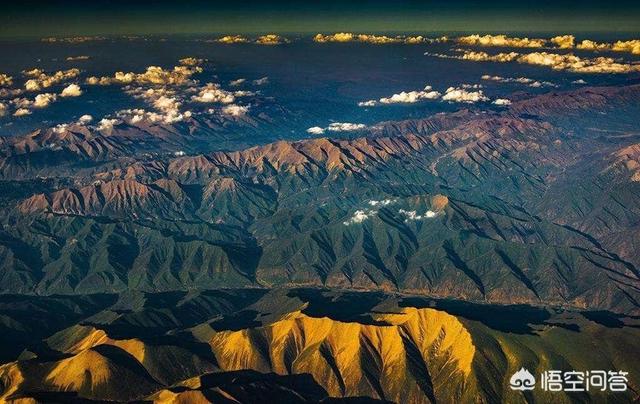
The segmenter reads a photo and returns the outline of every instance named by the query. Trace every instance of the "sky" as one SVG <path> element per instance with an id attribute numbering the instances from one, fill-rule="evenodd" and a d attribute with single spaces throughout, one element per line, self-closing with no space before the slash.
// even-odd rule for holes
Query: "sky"
<path id="1" fill-rule="evenodd" d="M 90 35 L 152 34 L 256 33 L 262 32 L 289 33 L 293 32 L 308 33 L 343 31 L 358 32 L 580 32 L 640 32 L 640 1 L 563 0 L 513 1 L 402 1 L 292 1 L 288 0 L 216 1 L 191 0 L 173 1 L 160 0 L 148 1 L 97 0 L 93 1 L 25 0 L 3 5 L 0 14 L 0 38 Z"/>

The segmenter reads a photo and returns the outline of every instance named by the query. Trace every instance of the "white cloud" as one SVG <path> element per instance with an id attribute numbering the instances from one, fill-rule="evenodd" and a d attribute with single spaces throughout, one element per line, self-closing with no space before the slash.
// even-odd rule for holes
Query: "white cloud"
<path id="1" fill-rule="evenodd" d="M 502 83 L 514 83 L 525 84 L 531 87 L 542 87 L 546 86 L 553 87 L 557 87 L 557 85 L 553 83 L 546 81 L 538 81 L 530 78 L 522 77 L 513 78 L 513 77 L 492 76 L 488 75 L 483 75 L 481 78 L 484 80 L 494 81 Z"/>
<path id="2" fill-rule="evenodd" d="M 7 86 L 11 86 L 13 83 L 13 78 L 10 76 L 9 75 L 0 73 L 0 87 Z"/>
<path id="3" fill-rule="evenodd" d="M 240 79 L 233 80 L 229 82 L 229 85 L 232 86 L 237 86 L 242 84 L 247 80 L 244 78 L 238 78 Z"/>
<path id="4" fill-rule="evenodd" d="M 76 84 L 70 84 L 69 86 L 65 87 L 62 91 L 60 95 L 63 97 L 76 97 L 82 95 L 82 91 L 80 87 Z"/>
<path id="5" fill-rule="evenodd" d="M 362 130 L 367 128 L 366 124 L 352 123 L 335 122 L 324 128 L 316 126 L 308 128 L 306 131 L 311 134 L 318 135 L 324 134 L 326 131 L 335 132 L 345 132 Z"/>
<path id="6" fill-rule="evenodd" d="M 413 103 L 417 102 L 421 100 L 430 99 L 438 99 L 441 95 L 438 91 L 434 91 L 431 86 L 426 86 L 423 90 L 419 91 L 402 92 L 398 94 L 394 94 L 389 97 L 380 98 L 379 102 L 384 104 L 397 103 Z"/>
<path id="7" fill-rule="evenodd" d="M 28 115 L 32 114 L 30 113 L 32 112 L 28 109 L 24 108 L 19 108 L 14 112 L 13 116 L 18 117 Z"/>
<path id="8" fill-rule="evenodd" d="M 467 89 L 460 87 L 449 87 L 445 92 L 445 93 L 442 97 L 442 101 L 455 102 L 468 103 L 472 103 L 490 100 L 484 95 L 482 90 L 474 91 L 468 91 Z"/>
<path id="9" fill-rule="evenodd" d="M 584 80 L 582 79 L 578 79 L 571 82 L 574 84 L 586 84 L 588 83 Z"/>
<path id="10" fill-rule="evenodd" d="M 81 55 L 79 56 L 70 56 L 66 58 L 66 61 L 77 61 L 86 60 L 90 59 L 90 57 L 85 55 Z"/>
<path id="11" fill-rule="evenodd" d="M 32 105 L 36 108 L 45 108 L 49 106 L 52 102 L 56 101 L 56 95 L 51 93 L 42 93 L 44 94 L 39 94 L 36 96 Z"/>
<path id="12" fill-rule="evenodd" d="M 377 105 L 377 101 L 375 100 L 368 100 L 366 101 L 358 102 L 358 106 L 363 107 L 371 107 Z"/>
<path id="13" fill-rule="evenodd" d="M 206 103 L 220 103 L 229 104 L 235 102 L 235 96 L 231 93 L 225 90 L 221 89 L 219 85 L 212 83 L 208 83 L 207 85 L 201 88 L 197 95 L 192 96 L 192 100 L 197 102 Z"/>
<path id="14" fill-rule="evenodd" d="M 513 52 L 508 54 L 502 53 L 495 55 L 489 55 L 484 52 L 477 52 L 464 50 L 462 55 L 450 55 L 426 53 L 424 55 L 444 58 L 477 61 L 482 61 L 507 62 L 516 61 L 519 63 L 537 65 L 549 67 L 555 70 L 565 70 L 580 73 L 627 73 L 640 71 L 640 64 L 620 62 L 608 57 L 586 58 L 578 57 L 571 53 L 565 54 L 560 54 L 544 52 L 537 52 L 526 54 L 520 54 Z"/>
<path id="15" fill-rule="evenodd" d="M 203 63 L 205 61 L 202 59 L 200 59 L 192 57 L 185 57 L 187 58 L 180 59 L 179 62 L 181 65 L 188 66 L 197 66 Z"/>
<path id="16" fill-rule="evenodd" d="M 424 214 L 420 215 L 414 210 L 410 211 L 402 209 L 399 209 L 399 213 L 405 216 L 405 222 L 413 221 L 417 221 L 430 218 L 436 217 L 439 213 L 429 210 L 427 210 Z"/>
<path id="17" fill-rule="evenodd" d="M 110 132 L 113 128 L 114 125 L 118 123 L 118 119 L 113 119 L 104 118 L 103 117 L 96 128 L 99 131 L 103 131 Z"/>
<path id="18" fill-rule="evenodd" d="M 214 41 L 217 42 L 227 44 L 243 43 L 247 43 L 248 39 L 242 36 L 238 35 L 227 35 L 229 36 L 224 36 Z"/>
<path id="19" fill-rule="evenodd" d="M 394 199 L 386 199 L 382 200 L 371 200 L 367 203 L 371 206 L 374 207 L 382 207 L 387 206 L 396 202 L 396 200 Z"/>
<path id="20" fill-rule="evenodd" d="M 377 105 L 379 103 L 383 104 L 404 103 L 415 103 L 422 100 L 429 99 L 437 99 L 442 95 L 438 92 L 433 90 L 431 86 L 426 86 L 423 90 L 417 91 L 401 92 L 388 97 L 380 98 L 378 101 L 374 100 L 363 101 L 358 103 L 358 106 L 365 107 L 369 107 Z"/>
<path id="21" fill-rule="evenodd" d="M 245 115 L 248 112 L 249 108 L 248 106 L 241 106 L 233 104 L 229 105 L 227 105 L 222 108 L 222 113 L 227 115 L 234 116 L 236 117 Z"/>
<path id="22" fill-rule="evenodd" d="M 25 89 L 28 91 L 38 91 L 43 88 L 47 88 L 63 81 L 77 77 L 80 73 L 80 70 L 76 68 L 66 70 L 58 71 L 50 75 L 39 69 L 34 69 L 27 71 L 23 71 L 24 75 L 31 78 L 25 82 Z"/>
<path id="23" fill-rule="evenodd" d="M 269 82 L 269 81 L 268 77 L 262 77 L 262 78 L 254 80 L 253 79 L 253 84 L 256 85 L 263 85 Z"/>
<path id="24" fill-rule="evenodd" d="M 558 48 L 563 49 L 569 49 L 574 47 L 575 41 L 575 37 L 572 35 L 559 35 L 561 36 L 556 36 L 550 39 L 551 42 L 555 44 Z"/>
<path id="25" fill-rule="evenodd" d="M 544 39 L 514 38 L 503 35 L 486 35 L 482 36 L 477 34 L 466 36 L 457 38 L 458 42 L 465 45 L 482 46 L 507 47 L 532 48 L 539 48 L 545 46 L 547 41 Z"/>
<path id="26" fill-rule="evenodd" d="M 315 127 L 311 127 L 306 130 L 308 133 L 316 135 L 320 135 L 325 133 L 325 129 L 317 126 L 313 126 Z"/>
<path id="27" fill-rule="evenodd" d="M 334 132 L 353 131 L 361 130 L 366 128 L 367 126 L 364 124 L 352 123 L 348 123 L 334 122 L 329 125 L 326 129 L 326 130 Z"/>
<path id="28" fill-rule="evenodd" d="M 113 77 L 103 77 L 99 78 L 94 76 L 87 78 L 86 83 L 92 85 L 101 84 L 99 85 L 118 84 L 130 84 L 134 83 L 141 84 L 164 85 L 182 85 L 193 84 L 191 77 L 195 74 L 204 71 L 200 66 L 191 66 L 179 65 L 170 70 L 166 70 L 161 67 L 155 66 L 149 66 L 144 73 L 124 72 L 120 71 L 115 73 Z"/>
<path id="29" fill-rule="evenodd" d="M 391 37 L 386 35 L 364 34 L 358 34 L 352 33 L 340 32 L 328 35 L 318 34 L 314 36 L 313 40 L 318 43 L 339 42 L 358 42 L 376 44 L 403 43 L 408 44 L 418 44 L 425 43 L 444 42 L 448 40 L 448 37 L 428 38 L 421 36 L 406 36 L 400 35 Z"/>
<path id="30" fill-rule="evenodd" d="M 287 39 L 279 35 L 275 34 L 267 34 L 256 38 L 255 42 L 256 44 L 265 45 L 278 45 L 289 42 Z"/>
<path id="31" fill-rule="evenodd" d="M 638 39 L 623 41 L 617 41 L 613 43 L 601 43 L 587 39 L 580 42 L 576 47 L 583 50 L 602 51 L 608 51 L 625 52 L 633 54 L 640 54 L 640 40 Z"/>
<path id="32" fill-rule="evenodd" d="M 506 106 L 511 104 L 511 101 L 507 99 L 500 98 L 493 100 L 493 104 L 497 105 Z"/>
<path id="33" fill-rule="evenodd" d="M 363 222 L 369 218 L 371 216 L 372 212 L 368 212 L 363 210 L 356 210 L 353 216 L 346 221 L 342 223 L 347 226 L 353 224 L 358 224 Z"/>
<path id="34" fill-rule="evenodd" d="M 83 115 L 78 119 L 78 123 L 81 124 L 87 124 L 93 121 L 93 117 L 91 115 L 85 114 L 86 115 Z"/>

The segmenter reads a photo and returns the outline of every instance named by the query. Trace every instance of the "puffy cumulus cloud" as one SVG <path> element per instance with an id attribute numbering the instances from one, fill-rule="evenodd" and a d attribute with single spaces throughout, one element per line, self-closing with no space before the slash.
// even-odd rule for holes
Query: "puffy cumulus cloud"
<path id="1" fill-rule="evenodd" d="M 114 126 L 115 125 L 119 123 L 120 122 L 116 119 L 103 118 L 101 120 L 96 128 L 99 131 L 103 131 L 108 132 L 112 131 L 112 130 Z"/>
<path id="2" fill-rule="evenodd" d="M 308 128 L 306 131 L 311 134 L 318 135 L 323 134 L 327 131 L 332 132 L 348 132 L 362 130 L 366 129 L 368 125 L 357 123 L 333 122 L 328 126 L 324 128 L 316 126 Z"/>
<path id="3" fill-rule="evenodd" d="M 421 100 L 430 99 L 430 100 L 439 98 L 442 95 L 437 91 L 433 90 L 431 86 L 426 86 L 423 90 L 419 91 L 401 92 L 388 97 L 379 98 L 379 102 L 383 104 L 400 103 L 413 103 L 417 102 Z"/>
<path id="4" fill-rule="evenodd" d="M 442 97 L 443 101 L 453 102 L 468 103 L 472 103 L 488 101 L 489 99 L 484 95 L 482 90 L 470 91 L 463 87 L 448 87 L 445 93 Z"/>
<path id="5" fill-rule="evenodd" d="M 474 61 L 490 61 L 506 63 L 514 61 L 525 64 L 537 65 L 550 67 L 555 70 L 566 70 L 579 73 L 627 73 L 640 71 L 640 64 L 636 63 L 629 63 L 621 62 L 609 57 L 586 58 L 582 58 L 570 53 L 566 54 L 562 54 L 543 52 L 536 52 L 525 54 L 520 54 L 515 52 L 509 53 L 500 53 L 496 55 L 490 55 L 484 52 L 477 52 L 464 50 L 462 55 L 449 55 L 425 53 L 426 56 Z"/>
<path id="6" fill-rule="evenodd" d="M 494 55 L 490 55 L 485 52 L 481 51 L 459 50 L 463 52 L 462 55 L 451 55 L 436 53 L 425 52 L 424 55 L 429 56 L 447 59 L 453 59 L 473 61 L 484 62 L 484 61 L 497 62 L 509 62 L 515 60 L 520 54 L 516 52 L 503 53 L 499 53 Z"/>
<path id="7" fill-rule="evenodd" d="M 200 65 L 205 61 L 202 59 L 191 57 L 185 57 L 187 58 L 180 59 L 179 62 L 181 65 L 188 66 L 196 66 Z"/>
<path id="8" fill-rule="evenodd" d="M 636 39 L 632 40 L 622 41 L 620 40 L 613 43 L 600 43 L 587 39 L 580 42 L 576 47 L 583 50 L 604 51 L 608 51 L 625 52 L 640 55 L 640 40 Z"/>
<path id="9" fill-rule="evenodd" d="M 378 213 L 379 209 L 390 205 L 395 203 L 396 199 L 387 198 L 389 199 L 377 200 L 371 200 L 367 203 L 369 207 L 363 209 L 359 209 L 355 211 L 353 215 L 347 220 L 342 223 L 346 226 L 361 223 L 370 218 L 374 216 Z"/>
<path id="10" fill-rule="evenodd" d="M 219 85 L 213 83 L 209 83 L 200 89 L 196 95 L 192 96 L 192 100 L 196 102 L 205 103 L 218 103 L 229 104 L 234 102 L 235 98 L 234 94 L 225 90 L 221 89 Z"/>
<path id="11" fill-rule="evenodd" d="M 268 34 L 259 37 L 255 39 L 255 43 L 257 44 L 264 45 L 278 45 L 289 42 L 287 39 L 279 35 L 275 34 Z"/>
<path id="12" fill-rule="evenodd" d="M 325 133 L 325 129 L 321 127 L 315 126 L 307 129 L 306 132 L 307 132 L 314 135 L 320 135 Z"/>
<path id="13" fill-rule="evenodd" d="M 363 107 L 372 107 L 377 105 L 378 103 L 378 101 L 374 100 L 366 100 L 368 101 L 364 101 L 358 102 L 358 106 Z"/>
<path id="14" fill-rule="evenodd" d="M 439 98 L 442 94 L 437 91 L 433 90 L 431 86 L 426 86 L 423 90 L 417 91 L 402 92 L 386 97 L 381 97 L 378 101 L 374 100 L 363 101 L 358 103 L 359 106 L 368 107 L 377 105 L 378 103 L 382 104 L 405 103 L 415 103 L 419 101 L 429 99 L 431 100 Z"/>
<path id="15" fill-rule="evenodd" d="M 559 35 L 561 36 L 556 36 L 550 39 L 551 42 L 561 49 L 569 49 L 574 47 L 575 41 L 575 37 L 572 35 Z"/>
<path id="16" fill-rule="evenodd" d="M 405 216 L 405 222 L 416 221 L 435 217 L 439 214 L 438 213 L 431 210 L 427 210 L 424 214 L 420 215 L 414 210 L 410 211 L 402 209 L 399 209 L 398 213 L 404 216 Z"/>
<path id="17" fill-rule="evenodd" d="M 390 205 L 396 202 L 396 200 L 394 199 L 385 199 L 381 200 L 371 200 L 367 203 L 371 206 L 374 207 L 382 207 Z"/>
<path id="18" fill-rule="evenodd" d="M 87 78 L 86 83 L 91 85 L 128 84 L 173 85 L 186 85 L 193 84 L 191 77 L 195 74 L 204 71 L 200 66 L 189 66 L 181 65 L 175 67 L 171 70 L 166 70 L 161 67 L 155 66 L 149 66 L 144 73 L 124 72 L 116 72 L 113 77 L 103 77 L 99 78 L 94 76 Z"/>
<path id="19" fill-rule="evenodd" d="M 192 117 L 191 111 L 180 112 L 178 109 L 170 109 L 170 105 L 174 104 L 172 100 L 166 101 L 166 109 L 161 113 L 147 111 L 143 109 L 128 109 L 117 111 L 116 116 L 120 119 L 133 125 L 143 122 L 157 124 L 171 124 L 179 122 Z"/>
<path id="20" fill-rule="evenodd" d="M 574 84 L 578 84 L 583 85 L 588 83 L 585 80 L 581 79 L 576 79 L 578 80 L 573 80 L 572 83 Z"/>
<path id="21" fill-rule="evenodd" d="M 457 38 L 457 42 L 465 45 L 480 46 L 507 47 L 530 48 L 537 48 L 544 47 L 547 41 L 544 39 L 514 38 L 503 35 L 486 35 L 482 36 L 475 33 L 474 35 L 464 36 Z"/>
<path id="22" fill-rule="evenodd" d="M 589 58 L 581 58 L 572 54 L 559 54 L 543 52 L 536 52 L 520 56 L 517 60 L 520 63 L 546 66 L 556 70 L 566 70 L 581 73 L 627 73 L 640 71 L 640 64 L 621 63 L 612 58 L 605 57 Z"/>
<path id="23" fill-rule="evenodd" d="M 222 113 L 226 115 L 234 116 L 235 117 L 244 116 L 248 112 L 249 108 L 248 106 L 242 106 L 234 104 L 230 104 L 232 105 L 227 105 L 222 108 Z"/>
<path id="24" fill-rule="evenodd" d="M 79 85 L 75 84 L 70 84 L 69 86 L 65 87 L 62 91 L 60 95 L 63 97 L 77 97 L 81 95 L 83 93 Z"/>
<path id="25" fill-rule="evenodd" d="M 332 42 L 349 42 L 353 41 L 356 36 L 352 33 L 347 33 L 342 32 L 328 35 L 318 34 L 313 37 L 313 41 L 321 43 Z"/>
<path id="26" fill-rule="evenodd" d="M 546 81 L 540 81 L 529 78 L 523 77 L 519 77 L 515 78 L 511 77 L 493 76 L 489 75 L 483 75 L 481 78 L 484 80 L 500 82 L 501 83 L 515 83 L 527 85 L 531 87 L 557 87 L 557 85 L 553 83 Z"/>
<path id="27" fill-rule="evenodd" d="M 443 42 L 447 40 L 447 37 L 434 38 L 428 38 L 421 36 L 406 36 L 400 35 L 391 37 L 385 35 L 363 34 L 359 34 L 340 32 L 339 33 L 329 34 L 328 35 L 318 34 L 313 37 L 314 41 L 319 43 L 338 42 L 358 42 L 376 44 L 404 43 L 409 44 L 415 44 L 439 42 Z"/>
<path id="28" fill-rule="evenodd" d="M 269 78 L 267 77 L 263 77 L 255 80 L 253 80 L 253 84 L 256 85 L 263 85 L 268 83 L 269 82 Z"/>
<path id="29" fill-rule="evenodd" d="M 78 123 L 84 125 L 85 125 L 93 121 L 93 117 L 91 115 L 85 114 L 86 115 L 82 115 L 78 120 Z"/>
<path id="30" fill-rule="evenodd" d="M 80 73 L 80 70 L 76 68 L 58 71 L 52 74 L 48 74 L 40 69 L 34 69 L 27 71 L 23 71 L 23 74 L 29 78 L 25 83 L 25 89 L 28 91 L 38 91 L 43 88 L 47 88 L 64 81 L 78 77 Z"/>
<path id="31" fill-rule="evenodd" d="M 229 85 L 232 86 L 238 86 L 246 82 L 246 79 L 244 78 L 238 78 L 240 79 L 233 80 L 229 82 Z"/>
<path id="32" fill-rule="evenodd" d="M 241 43 L 245 43 L 249 42 L 247 38 L 239 35 L 229 35 L 221 37 L 213 41 L 220 43 L 229 44 Z"/>
<path id="33" fill-rule="evenodd" d="M 514 60 L 520 55 L 516 52 L 503 53 L 499 53 L 494 55 L 489 55 L 488 53 L 484 52 L 465 51 L 463 55 L 460 58 L 464 60 L 479 61 L 505 62 L 509 62 Z"/>
<path id="34" fill-rule="evenodd" d="M 141 109 L 136 109 L 122 110 L 117 113 L 118 117 L 133 124 L 143 121 L 169 124 L 179 122 L 187 118 L 191 117 L 191 111 L 181 112 L 182 101 L 176 95 L 176 90 L 164 87 L 149 88 L 135 87 L 128 87 L 126 92 L 136 98 L 142 99 L 147 103 L 153 107 L 157 112 L 148 112 Z"/>
<path id="35" fill-rule="evenodd" d="M 493 101 L 493 104 L 503 106 L 507 106 L 511 104 L 511 101 L 508 99 L 498 98 Z"/>
<path id="36" fill-rule="evenodd" d="M 32 114 L 31 113 L 31 111 L 29 109 L 25 108 L 19 108 L 14 112 L 13 116 L 18 117 L 19 117 Z"/>
<path id="37" fill-rule="evenodd" d="M 7 86 L 11 86 L 13 83 L 13 78 L 10 76 L 9 75 L 0 73 L 0 87 Z"/>
<path id="38" fill-rule="evenodd" d="M 77 56 L 70 56 L 65 59 L 67 61 L 81 61 L 90 59 L 90 57 L 85 55 L 81 55 Z"/>
<path id="39" fill-rule="evenodd" d="M 576 48 L 584 50 L 603 51 L 610 50 L 611 48 L 611 44 L 605 43 L 600 43 L 590 40 L 582 40 L 576 47 Z"/>
<path id="40" fill-rule="evenodd" d="M 325 129 L 332 132 L 345 132 L 362 130 L 368 127 L 364 124 L 357 123 L 353 123 L 333 122 Z"/>
<path id="41" fill-rule="evenodd" d="M 45 93 L 41 94 L 37 94 L 35 98 L 32 105 L 35 108 L 44 108 L 48 107 L 51 103 L 56 101 L 57 96 L 55 94 L 49 93 Z"/>
<path id="42" fill-rule="evenodd" d="M 634 54 L 640 54 L 640 40 L 636 39 L 635 40 L 621 41 L 616 41 L 612 46 L 612 51 L 628 52 Z"/>
<path id="43" fill-rule="evenodd" d="M 375 214 L 375 212 L 362 210 L 356 210 L 351 218 L 350 218 L 342 223 L 346 226 L 348 226 L 354 224 L 359 224 L 363 222 L 368 219 L 369 219 L 369 217 Z"/>

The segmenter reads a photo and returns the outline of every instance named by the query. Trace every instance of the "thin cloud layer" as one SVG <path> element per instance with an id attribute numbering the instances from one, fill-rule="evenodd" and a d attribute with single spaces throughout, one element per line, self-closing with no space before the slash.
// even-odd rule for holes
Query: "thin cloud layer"
<path id="1" fill-rule="evenodd" d="M 541 87 L 557 87 L 557 85 L 551 82 L 547 81 L 540 81 L 529 78 L 523 77 L 519 77 L 515 78 L 511 77 L 494 76 L 488 75 L 484 75 L 480 78 L 483 80 L 493 81 L 503 83 L 514 83 L 526 85 L 536 88 Z"/>

